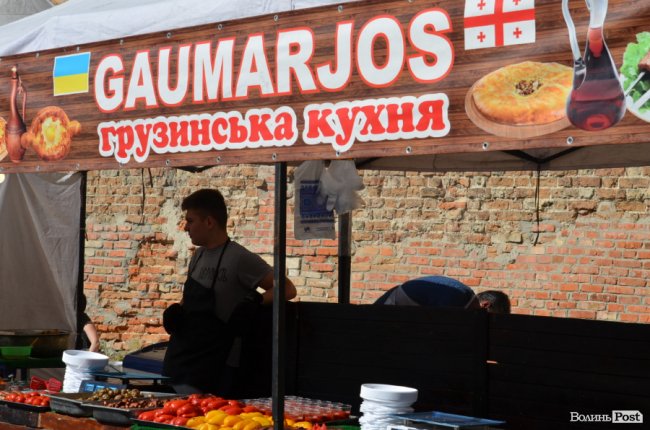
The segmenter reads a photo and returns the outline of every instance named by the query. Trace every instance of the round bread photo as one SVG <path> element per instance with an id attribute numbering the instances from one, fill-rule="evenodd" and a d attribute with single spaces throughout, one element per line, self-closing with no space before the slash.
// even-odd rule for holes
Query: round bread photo
<path id="1" fill-rule="evenodd" d="M 480 128 L 492 134 L 501 136 L 521 138 L 537 136 L 560 130 L 570 125 L 566 115 L 566 102 L 572 88 L 573 71 L 570 67 L 557 63 L 546 63 L 528 61 L 502 67 L 479 79 L 472 87 L 466 97 L 466 111 L 471 120 Z"/>
<path id="2" fill-rule="evenodd" d="M 41 109 L 33 120 L 28 131 L 21 136 L 21 144 L 26 148 L 31 147 L 42 160 L 49 161 L 59 160 L 66 157 L 70 151 L 73 137 L 81 131 L 81 124 L 77 121 L 70 121 L 64 110 L 55 106 L 50 106 Z"/>

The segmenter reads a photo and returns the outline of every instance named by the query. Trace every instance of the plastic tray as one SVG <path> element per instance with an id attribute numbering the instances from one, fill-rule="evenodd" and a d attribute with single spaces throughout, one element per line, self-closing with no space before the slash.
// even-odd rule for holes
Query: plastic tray
<path id="1" fill-rule="evenodd" d="M 28 358 L 31 354 L 32 350 L 32 346 L 0 346 L 0 357 L 7 359 L 23 359 Z"/>
<path id="2" fill-rule="evenodd" d="M 409 413 L 392 415 L 392 416 L 406 420 L 424 423 L 433 425 L 458 429 L 481 426 L 497 426 L 505 424 L 505 421 L 500 421 L 467 416 L 447 413 L 434 411 L 429 412 Z"/>
<path id="3" fill-rule="evenodd" d="M 0 404 L 5 405 L 11 408 L 16 409 L 24 410 L 34 412 L 46 412 L 50 410 L 50 406 L 37 406 L 23 403 L 7 401 L 0 398 Z"/>
<path id="4" fill-rule="evenodd" d="M 132 424 L 132 420 L 142 412 L 157 409 L 155 408 L 125 409 L 108 407 L 96 405 L 88 405 L 92 410 L 92 417 L 100 423 L 121 426 L 129 426 Z"/>
<path id="5" fill-rule="evenodd" d="M 55 412 L 76 417 L 92 417 L 92 409 L 81 403 L 94 393 L 85 392 L 87 393 L 61 393 L 54 395 L 50 395 L 50 408 Z"/>
<path id="6" fill-rule="evenodd" d="M 132 408 L 130 409 L 105 406 L 91 402 L 83 403 L 84 406 L 91 409 L 93 418 L 98 421 L 105 424 L 110 424 L 120 426 L 126 426 L 131 425 L 133 419 L 137 417 L 139 413 L 146 411 L 157 409 L 156 407 L 140 408 Z M 166 399 L 179 398 L 178 394 L 161 393 L 151 392 L 142 392 L 143 395 L 149 395 L 161 399 Z"/>
<path id="7" fill-rule="evenodd" d="M 175 430 L 184 429 L 188 429 L 188 427 L 182 426 L 171 425 L 171 424 L 158 423 L 150 421 L 136 419 L 132 419 L 131 422 L 136 424 L 130 430 L 138 430 L 161 429 L 170 429 Z"/>

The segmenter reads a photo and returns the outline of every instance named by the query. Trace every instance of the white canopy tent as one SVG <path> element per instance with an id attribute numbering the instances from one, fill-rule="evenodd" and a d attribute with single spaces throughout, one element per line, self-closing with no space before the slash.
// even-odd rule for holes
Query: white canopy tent
<path id="1" fill-rule="evenodd" d="M 344 3 L 349 0 L 340 1 L 324 0 L 248 0 L 241 2 L 222 0 L 140 0 L 136 2 L 128 0 L 69 0 L 63 4 L 6 25 L 0 28 L 0 56 L 14 55 L 21 53 L 94 42 L 191 26 L 324 5 Z"/>
<path id="2" fill-rule="evenodd" d="M 49 0 L 0 0 L 0 25 L 4 25 L 23 18 L 46 10 L 53 6 Z"/>

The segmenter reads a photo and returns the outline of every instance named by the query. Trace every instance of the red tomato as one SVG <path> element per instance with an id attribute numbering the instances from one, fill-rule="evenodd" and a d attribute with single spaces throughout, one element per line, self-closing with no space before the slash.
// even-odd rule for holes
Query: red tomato
<path id="1" fill-rule="evenodd" d="M 210 399 L 205 406 L 209 407 L 211 411 L 212 410 L 219 409 L 225 406 L 229 406 L 226 400 L 220 399 Z"/>
<path id="2" fill-rule="evenodd" d="M 148 421 L 153 421 L 155 417 L 155 411 L 147 411 L 143 412 L 138 415 L 138 419 Z"/>
<path id="3" fill-rule="evenodd" d="M 177 416 L 187 418 L 192 418 L 200 415 L 200 410 L 195 407 L 194 405 L 190 404 L 186 404 L 182 406 L 177 410 Z"/>
<path id="4" fill-rule="evenodd" d="M 242 409 L 240 407 L 234 406 L 230 406 L 225 409 L 223 409 L 226 414 L 231 415 L 238 415 L 242 413 Z"/>
<path id="5" fill-rule="evenodd" d="M 182 417 L 177 417 L 172 420 L 171 420 L 169 424 L 179 426 L 185 426 L 188 420 L 188 418 Z"/>
<path id="6" fill-rule="evenodd" d="M 25 401 L 25 396 L 21 394 L 16 394 L 14 400 L 16 402 L 20 403 L 24 403 Z"/>
<path id="7" fill-rule="evenodd" d="M 167 413 L 163 410 L 165 409 L 160 408 L 153 411 L 154 412 L 154 416 L 156 416 L 156 417 L 161 415 L 165 415 Z"/>
<path id="8" fill-rule="evenodd" d="M 6 401 L 13 402 L 15 401 L 15 394 L 11 393 L 9 394 L 7 394 L 4 398 Z"/>
<path id="9" fill-rule="evenodd" d="M 157 423 L 169 423 L 172 419 L 176 418 L 174 416 L 166 414 L 162 414 L 155 417 L 153 421 Z"/>
<path id="10" fill-rule="evenodd" d="M 334 414 L 334 419 L 337 420 L 346 419 L 347 417 L 347 415 L 345 411 L 335 411 Z"/>
<path id="11" fill-rule="evenodd" d="M 50 402 L 50 399 L 47 397 L 41 397 L 39 400 L 39 405 L 42 406 L 49 406 Z"/>
<path id="12" fill-rule="evenodd" d="M 190 397 L 189 400 L 190 404 L 194 405 L 195 406 L 200 406 L 202 403 L 203 399 L 200 397 Z"/>
<path id="13" fill-rule="evenodd" d="M 177 412 L 179 408 L 187 404 L 189 404 L 189 400 L 184 400 L 178 399 L 180 400 L 171 400 L 165 403 L 163 407 L 167 414 L 178 416 Z"/>
<path id="14" fill-rule="evenodd" d="M 244 413 L 255 412 L 259 412 L 258 408 L 254 406 L 246 406 L 242 408 L 242 410 Z"/>
<path id="15" fill-rule="evenodd" d="M 236 406 L 241 408 L 243 406 L 239 401 L 235 400 L 228 400 L 227 402 L 229 405 Z"/>
<path id="16" fill-rule="evenodd" d="M 34 400 L 34 398 L 32 397 L 27 397 L 24 399 L 24 403 L 30 405 L 32 405 Z"/>

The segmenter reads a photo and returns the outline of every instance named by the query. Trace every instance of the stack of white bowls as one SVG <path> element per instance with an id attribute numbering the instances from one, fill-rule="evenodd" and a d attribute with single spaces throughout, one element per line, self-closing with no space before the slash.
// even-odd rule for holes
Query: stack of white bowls
<path id="1" fill-rule="evenodd" d="M 103 370 L 108 363 L 109 360 L 108 356 L 94 352 L 78 350 L 67 350 L 63 352 L 62 360 L 66 365 L 65 373 L 62 392 L 67 393 L 75 393 L 79 391 L 81 385 L 84 380 L 95 380 L 92 372 Z"/>
<path id="2" fill-rule="evenodd" d="M 363 400 L 360 406 L 360 411 L 362 415 L 359 420 L 362 430 L 386 430 L 387 425 L 396 424 L 401 424 L 402 420 L 391 416 L 396 414 L 413 412 L 412 404 L 417 400 L 418 393 L 417 389 L 408 387 L 382 384 L 362 384 L 360 396 Z"/>

